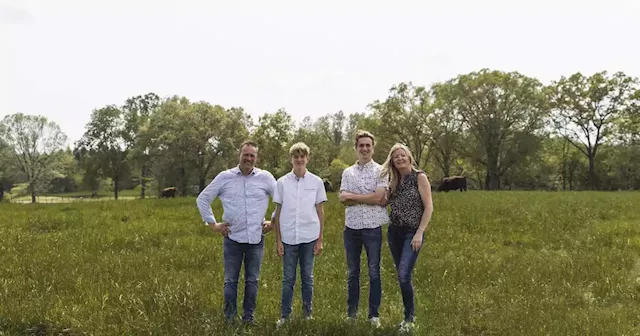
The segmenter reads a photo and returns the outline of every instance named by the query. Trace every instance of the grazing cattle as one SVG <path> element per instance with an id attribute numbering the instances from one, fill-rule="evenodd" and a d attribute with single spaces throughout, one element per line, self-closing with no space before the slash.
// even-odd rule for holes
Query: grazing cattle
<path id="1" fill-rule="evenodd" d="M 173 187 L 169 187 L 162 190 L 162 198 L 167 198 L 172 197 L 170 198 L 175 198 L 176 192 L 177 192 L 177 188 Z"/>
<path id="2" fill-rule="evenodd" d="M 333 187 L 332 183 L 328 180 L 325 179 L 323 182 L 324 186 L 325 192 L 333 192 Z"/>
<path id="3" fill-rule="evenodd" d="M 0 201 L 2 201 L 4 196 L 4 190 L 3 186 L 0 185 Z"/>
<path id="4" fill-rule="evenodd" d="M 454 176 L 452 177 L 444 177 L 441 184 L 438 188 L 438 191 L 443 191 L 447 192 L 453 190 L 467 191 L 467 178 L 464 176 Z"/>

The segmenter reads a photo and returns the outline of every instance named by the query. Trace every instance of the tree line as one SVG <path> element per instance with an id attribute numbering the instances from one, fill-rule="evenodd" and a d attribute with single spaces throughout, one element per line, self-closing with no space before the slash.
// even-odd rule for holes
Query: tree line
<path id="1" fill-rule="evenodd" d="M 291 169 L 287 156 L 288 146 L 301 140 L 312 148 L 309 170 L 338 187 L 343 168 L 355 162 L 353 136 L 358 129 L 366 129 L 377 137 L 374 159 L 379 162 L 385 161 L 389 148 L 396 142 L 404 143 L 412 149 L 419 168 L 426 171 L 435 186 L 446 176 L 463 175 L 468 178 L 471 188 L 489 190 L 512 189 L 541 190 L 638 190 L 640 185 L 640 87 L 638 79 L 620 72 L 610 73 L 603 71 L 588 76 L 578 72 L 567 77 L 563 76 L 547 85 L 537 79 L 515 72 L 483 69 L 427 86 L 418 86 L 408 81 L 393 85 L 385 98 L 371 102 L 366 111 L 347 114 L 339 111 L 320 116 L 308 116 L 297 125 L 285 109 L 263 114 L 256 121 L 240 107 L 225 107 L 204 101 L 190 101 L 187 97 L 175 96 L 162 98 L 153 92 L 128 98 L 121 104 L 109 105 L 93 110 L 82 137 L 71 146 L 63 147 L 67 137 L 56 123 L 44 117 L 16 113 L 5 117 L 0 128 L 0 181 L 5 190 L 18 183 L 26 183 L 33 202 L 38 193 L 109 190 L 117 198 L 120 190 L 137 188 L 142 198 L 151 190 L 155 193 L 166 187 L 175 186 L 183 196 L 197 194 L 217 173 L 237 163 L 238 145 L 250 137 L 260 145 L 259 167 L 270 170 L 277 178 Z"/>

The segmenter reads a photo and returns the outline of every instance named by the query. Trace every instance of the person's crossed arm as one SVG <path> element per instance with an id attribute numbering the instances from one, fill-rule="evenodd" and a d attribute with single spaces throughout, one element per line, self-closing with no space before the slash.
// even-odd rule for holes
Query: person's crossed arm
<path id="1" fill-rule="evenodd" d="M 381 205 L 386 196 L 388 184 L 380 177 L 377 180 L 377 186 L 375 192 L 366 194 L 359 194 L 351 192 L 352 188 L 352 181 L 350 175 L 346 173 L 346 168 L 343 172 L 341 185 L 340 200 L 345 206 L 360 204 Z"/>

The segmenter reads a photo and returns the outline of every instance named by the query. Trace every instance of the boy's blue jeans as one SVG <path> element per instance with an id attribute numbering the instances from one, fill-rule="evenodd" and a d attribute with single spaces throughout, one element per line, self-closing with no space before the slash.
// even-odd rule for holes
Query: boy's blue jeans
<path id="1" fill-rule="evenodd" d="M 281 318 L 288 318 L 292 311 L 292 303 L 298 263 L 300 266 L 301 290 L 303 312 L 305 317 L 311 316 L 312 310 L 312 303 L 314 283 L 313 271 L 314 267 L 314 247 L 316 240 L 311 242 L 292 245 L 283 243 L 284 248 L 283 265 L 283 274 L 281 306 Z"/>

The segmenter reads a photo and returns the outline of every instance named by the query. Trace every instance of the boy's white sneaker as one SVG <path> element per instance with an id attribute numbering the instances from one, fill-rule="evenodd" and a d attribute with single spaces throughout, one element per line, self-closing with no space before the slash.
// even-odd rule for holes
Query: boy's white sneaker
<path id="1" fill-rule="evenodd" d="M 374 327 L 379 328 L 381 325 L 379 317 L 372 317 L 371 319 L 370 317 L 370 322 Z"/>

